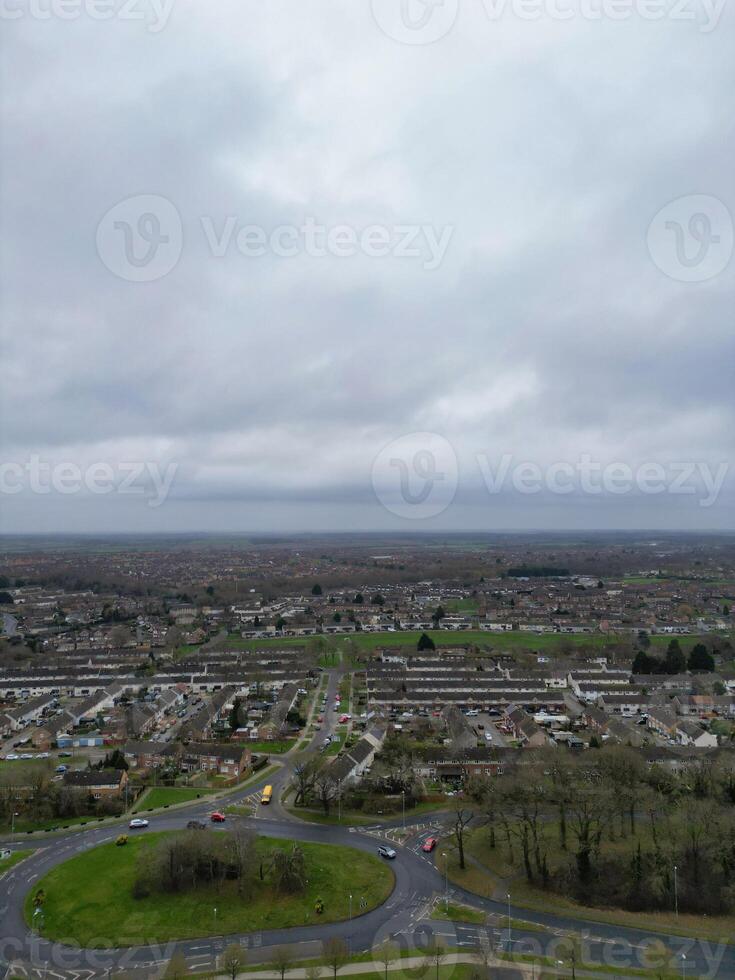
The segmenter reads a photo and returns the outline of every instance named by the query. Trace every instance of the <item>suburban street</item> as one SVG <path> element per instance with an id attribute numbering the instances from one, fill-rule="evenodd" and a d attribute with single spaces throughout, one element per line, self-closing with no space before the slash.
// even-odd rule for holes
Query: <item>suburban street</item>
<path id="1" fill-rule="evenodd" d="M 586 956 L 593 962 L 609 962 L 611 953 L 617 951 L 621 977 L 626 976 L 621 957 L 627 955 L 627 966 L 642 967 L 637 955 L 654 939 L 666 944 L 684 966 L 685 975 L 701 977 L 730 977 L 735 975 L 735 946 L 714 947 L 702 942 L 578 920 L 549 912 L 529 911 L 508 902 L 481 898 L 446 881 L 432 854 L 423 853 L 421 845 L 428 835 L 449 835 L 451 814 L 439 813 L 406 820 L 408 835 L 400 844 L 394 832 L 402 829 L 402 819 L 365 828 L 314 824 L 301 821 L 281 805 L 280 797 L 290 780 L 294 764 L 306 756 L 290 752 L 277 773 L 218 798 L 217 807 L 256 801 L 267 782 L 274 786 L 273 801 L 267 809 L 253 804 L 251 817 L 228 817 L 228 824 L 241 819 L 264 835 L 345 846 L 372 853 L 387 839 L 398 853 L 391 866 L 395 874 L 395 889 L 383 905 L 363 915 L 356 895 L 352 920 L 326 924 L 225 936 L 217 935 L 162 945 L 152 942 L 124 949 L 85 950 L 50 942 L 28 929 L 23 916 L 23 900 L 51 868 L 81 852 L 114 839 L 127 822 L 60 834 L 15 838 L 4 843 L 16 850 L 36 843 L 39 849 L 0 880 L 0 963 L 9 975 L 72 977 L 79 980 L 117 970 L 145 973 L 158 969 L 176 950 L 182 952 L 193 970 L 209 969 L 230 942 L 236 941 L 248 947 L 251 961 L 267 959 L 269 947 L 286 943 L 296 945 L 299 959 L 320 955 L 322 940 L 332 937 L 344 938 L 353 953 L 369 950 L 390 937 L 405 948 L 424 948 L 432 936 L 440 937 L 449 946 L 470 950 L 483 943 L 502 948 L 528 942 L 544 945 L 568 931 L 586 937 Z M 150 831 L 182 830 L 191 819 L 208 820 L 213 803 L 198 801 L 150 817 Z M 434 903 L 445 899 L 465 904 L 486 914 L 488 927 L 429 918 Z M 328 707 L 323 728 L 325 735 L 335 724 L 334 699 L 341 671 L 331 670 L 328 681 Z M 528 928 L 514 926 L 508 936 L 508 917 L 529 923 Z M 318 752 L 321 737 L 307 751 Z"/>

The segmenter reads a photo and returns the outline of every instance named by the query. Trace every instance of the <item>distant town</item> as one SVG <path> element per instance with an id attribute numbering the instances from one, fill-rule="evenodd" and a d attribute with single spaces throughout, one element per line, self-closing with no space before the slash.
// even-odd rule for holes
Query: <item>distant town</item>
<path id="1" fill-rule="evenodd" d="M 368 847 L 390 867 L 407 852 L 435 866 L 440 874 L 421 914 L 441 918 L 441 897 L 469 922 L 495 920 L 501 957 L 540 927 L 537 912 L 556 898 L 594 919 L 595 908 L 625 929 L 628 915 L 669 916 L 674 934 L 680 917 L 708 916 L 710 930 L 727 929 L 735 914 L 731 883 L 735 865 L 735 651 L 731 613 L 735 597 L 735 540 L 724 537 L 602 535 L 588 539 L 448 537 L 415 541 L 334 536 L 272 541 L 153 540 L 149 542 L 5 543 L 0 572 L 0 816 L 11 862 L 21 840 L 31 863 L 38 841 L 115 825 L 134 831 L 204 828 L 215 824 L 294 829 L 337 828 L 374 843 Z M 41 890 L 34 893 L 49 937 L 70 924 Z M 518 926 L 515 941 L 488 909 L 508 892 Z M 135 886 L 149 903 L 169 886 L 146 875 Z M 346 918 L 340 905 L 317 913 L 317 924 Z M 81 911 L 73 933 L 82 944 L 92 935 Z M 382 897 L 364 895 L 364 911 L 381 906 Z M 167 938 L 187 939 L 187 929 L 167 932 Z M 464 904 L 473 893 L 480 907 Z"/>

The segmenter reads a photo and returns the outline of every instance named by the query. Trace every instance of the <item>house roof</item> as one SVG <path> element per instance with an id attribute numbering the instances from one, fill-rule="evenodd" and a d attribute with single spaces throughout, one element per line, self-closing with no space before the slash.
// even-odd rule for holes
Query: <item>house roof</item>
<path id="1" fill-rule="evenodd" d="M 119 786 L 125 771 L 123 770 L 88 770 L 65 772 L 63 779 L 64 785 L 70 786 L 87 787 L 104 787 Z"/>

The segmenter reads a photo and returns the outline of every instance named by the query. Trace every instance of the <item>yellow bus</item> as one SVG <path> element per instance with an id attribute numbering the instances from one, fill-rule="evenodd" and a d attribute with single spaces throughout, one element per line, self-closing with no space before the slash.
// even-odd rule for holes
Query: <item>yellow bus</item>
<path id="1" fill-rule="evenodd" d="M 261 804 L 265 805 L 270 803 L 272 797 L 273 789 L 271 785 L 267 785 L 264 789 L 262 793 L 261 800 Z"/>

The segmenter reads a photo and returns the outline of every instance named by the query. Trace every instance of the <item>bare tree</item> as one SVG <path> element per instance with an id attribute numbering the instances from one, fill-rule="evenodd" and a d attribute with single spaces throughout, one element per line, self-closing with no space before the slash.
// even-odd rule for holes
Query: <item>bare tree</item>
<path id="1" fill-rule="evenodd" d="M 314 785 L 318 775 L 319 769 L 319 762 L 313 759 L 297 765 L 294 769 L 294 786 L 295 790 L 294 801 L 294 805 L 305 805 L 307 799 L 314 789 Z"/>
<path id="2" fill-rule="evenodd" d="M 247 953 L 244 947 L 234 943 L 226 947 L 222 955 L 220 962 L 221 968 L 230 976 L 231 980 L 237 980 L 238 975 L 243 972 L 247 962 Z"/>
<path id="3" fill-rule="evenodd" d="M 253 880 L 256 860 L 256 844 L 257 836 L 252 830 L 248 829 L 244 823 L 236 822 L 233 830 L 228 836 L 228 844 L 232 862 L 237 874 L 237 889 L 239 895 L 243 895 Z"/>
<path id="4" fill-rule="evenodd" d="M 462 871 L 466 868 L 465 860 L 464 847 L 465 839 L 464 837 L 466 828 L 473 816 L 473 811 L 459 803 L 453 811 L 452 820 L 452 831 L 457 845 L 459 858 L 459 866 Z"/>
<path id="5" fill-rule="evenodd" d="M 426 957 L 427 965 L 434 964 L 436 972 L 436 980 L 439 980 L 439 972 L 442 962 L 446 959 L 447 953 L 447 948 L 440 939 L 433 937 L 426 951 Z"/>
<path id="6" fill-rule="evenodd" d="M 347 945 L 344 940 L 336 937 L 325 940 L 322 944 L 323 958 L 326 965 L 332 970 L 334 979 L 336 980 L 338 972 L 349 960 L 349 950 Z"/>
<path id="7" fill-rule="evenodd" d="M 399 953 L 399 949 L 396 943 L 386 940 L 375 950 L 375 959 L 384 966 L 385 980 L 388 978 L 388 968 L 398 957 Z"/>
<path id="8" fill-rule="evenodd" d="M 329 767 L 325 766 L 319 773 L 315 780 L 315 790 L 317 797 L 323 808 L 325 815 L 328 815 L 332 804 L 337 795 L 338 789 L 338 785 L 336 781 L 329 772 Z"/>
<path id="9" fill-rule="evenodd" d="M 305 971 L 306 980 L 320 980 L 322 973 L 322 967 L 317 962 L 308 966 Z"/>
<path id="10" fill-rule="evenodd" d="M 274 948 L 269 960 L 274 969 L 280 976 L 281 980 L 284 980 L 285 974 L 294 967 L 295 959 L 294 955 L 289 947 L 282 945 Z"/>
<path id="11" fill-rule="evenodd" d="M 180 951 L 175 951 L 169 961 L 164 974 L 165 980 L 182 980 L 189 975 L 189 971 L 184 954 Z"/>

